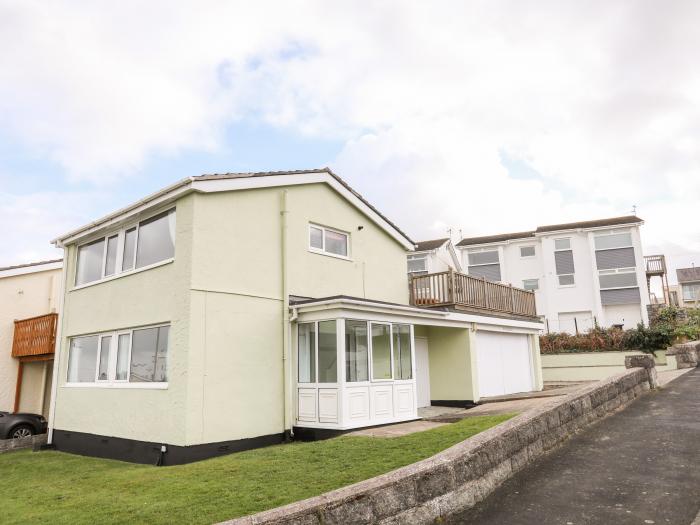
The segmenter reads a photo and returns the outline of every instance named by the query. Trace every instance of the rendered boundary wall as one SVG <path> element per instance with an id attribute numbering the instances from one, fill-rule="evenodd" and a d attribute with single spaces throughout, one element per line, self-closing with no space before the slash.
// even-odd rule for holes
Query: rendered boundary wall
<path id="1" fill-rule="evenodd" d="M 635 351 L 622 352 L 618 351 L 611 351 L 607 352 L 574 352 L 554 354 L 541 354 L 543 381 L 559 382 L 574 381 L 598 381 L 625 370 L 625 357 L 631 355 L 650 355 Z M 676 355 L 668 355 L 663 351 L 657 351 L 654 357 L 657 371 L 673 370 L 677 368 Z"/>
<path id="2" fill-rule="evenodd" d="M 432 457 L 385 474 L 328 493 L 257 514 L 225 522 L 231 525 L 273 524 L 280 525 L 382 524 L 390 525 L 428 523 L 445 516 L 468 509 L 485 498 L 502 483 L 531 462 L 561 444 L 577 431 L 620 409 L 641 395 L 655 378 L 654 363 L 648 358 L 635 356 L 634 365 L 650 368 L 632 368 L 596 383 L 587 385 L 568 395 L 529 411 L 460 443 Z"/>

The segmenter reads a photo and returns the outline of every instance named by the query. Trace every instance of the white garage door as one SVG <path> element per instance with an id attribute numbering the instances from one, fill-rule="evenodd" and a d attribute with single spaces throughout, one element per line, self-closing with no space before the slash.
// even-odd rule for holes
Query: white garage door
<path id="1" fill-rule="evenodd" d="M 476 339 L 479 389 L 480 396 L 484 397 L 531 391 L 533 387 L 532 363 L 528 336 L 523 334 L 510 334 L 478 331 Z"/>

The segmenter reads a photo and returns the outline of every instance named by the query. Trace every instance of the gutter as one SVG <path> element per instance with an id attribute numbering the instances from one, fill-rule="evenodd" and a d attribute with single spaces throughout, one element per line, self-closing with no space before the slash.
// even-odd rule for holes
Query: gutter
<path id="1" fill-rule="evenodd" d="M 292 404 L 290 400 L 291 396 L 291 366 L 289 354 L 290 350 L 291 326 L 289 312 L 288 255 L 287 251 L 288 241 L 287 236 L 288 232 L 287 217 L 288 213 L 287 204 L 288 191 L 284 188 L 281 192 L 280 218 L 281 238 L 281 270 L 282 292 L 282 319 L 283 357 L 283 398 L 282 402 L 283 414 L 284 433 L 289 432 L 289 436 L 293 436 L 291 418 L 289 414 Z"/>

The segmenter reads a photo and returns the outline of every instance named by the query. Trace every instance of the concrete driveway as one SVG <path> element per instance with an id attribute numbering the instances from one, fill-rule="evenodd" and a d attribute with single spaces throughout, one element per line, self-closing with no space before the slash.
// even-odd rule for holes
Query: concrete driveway
<path id="1" fill-rule="evenodd" d="M 527 467 L 505 483 L 489 497 L 471 510 L 448 519 L 447 523 L 477 523 L 481 525 L 512 525 L 657 524 L 690 525 L 694 520 L 700 507 L 696 489 L 700 486 L 700 369 L 696 368 L 655 391 L 644 396 L 622 411 L 589 428 L 543 459 Z"/>

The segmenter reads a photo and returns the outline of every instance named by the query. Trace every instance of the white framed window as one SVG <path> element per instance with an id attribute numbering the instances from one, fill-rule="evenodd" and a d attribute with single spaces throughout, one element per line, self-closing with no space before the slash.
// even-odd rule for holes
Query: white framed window
<path id="1" fill-rule="evenodd" d="M 700 283 L 691 283 L 687 284 L 683 283 L 685 284 L 681 284 L 683 299 L 685 301 L 695 301 L 700 300 Z"/>
<path id="2" fill-rule="evenodd" d="M 338 383 L 337 368 L 337 320 L 326 320 L 307 323 L 298 323 L 298 346 L 297 351 L 298 383 Z"/>
<path id="3" fill-rule="evenodd" d="M 149 267 L 174 258 L 175 228 L 175 209 L 171 209 L 125 227 L 100 238 L 78 246 L 76 260 L 75 288 L 111 278 L 117 275 Z"/>
<path id="4" fill-rule="evenodd" d="M 413 255 L 407 255 L 407 266 L 409 274 L 419 275 L 423 275 L 428 273 L 427 262 L 427 254 L 419 254 Z"/>
<path id="5" fill-rule="evenodd" d="M 573 256 L 573 252 L 571 248 L 571 238 L 560 238 L 554 240 L 554 248 L 555 266 L 559 287 L 569 287 L 575 285 L 575 269 Z"/>
<path id="6" fill-rule="evenodd" d="M 531 291 L 535 291 L 539 289 L 539 280 L 537 279 L 526 279 L 522 281 L 523 283 L 523 289 Z"/>
<path id="7" fill-rule="evenodd" d="M 570 238 L 560 238 L 554 240 L 555 250 L 570 250 L 571 248 Z"/>
<path id="8" fill-rule="evenodd" d="M 162 386 L 167 385 L 167 362 L 169 330 L 170 324 L 158 325 L 70 338 L 67 378 L 67 385 L 132 386 L 138 384 Z"/>
<path id="9" fill-rule="evenodd" d="M 520 257 L 523 258 L 528 258 L 535 257 L 535 246 L 521 246 L 520 249 Z"/>
<path id="10" fill-rule="evenodd" d="M 372 380 L 376 381 L 393 380 L 394 376 L 393 371 L 392 348 L 391 325 L 388 323 L 370 322 L 371 344 L 371 362 Z"/>
<path id="11" fill-rule="evenodd" d="M 594 245 L 596 250 L 603 250 L 633 247 L 631 231 L 629 230 L 611 230 L 607 231 L 594 233 Z"/>
<path id="12" fill-rule="evenodd" d="M 329 320 L 299 323 L 297 343 L 297 383 L 304 384 L 338 383 L 339 379 L 337 363 L 337 337 L 339 326 L 345 326 L 341 341 L 344 341 L 344 356 L 339 356 L 345 368 L 345 382 L 350 383 L 413 380 L 413 348 L 412 329 L 410 324 L 371 321 L 354 319 L 347 319 L 339 325 L 337 320 Z"/>
<path id="13" fill-rule="evenodd" d="M 468 274 L 473 276 L 485 278 L 492 281 L 501 281 L 501 274 L 499 252 L 497 248 L 483 248 L 481 249 L 469 250 L 467 254 L 468 262 Z"/>
<path id="14" fill-rule="evenodd" d="M 394 377 L 398 380 L 408 380 L 412 379 L 412 354 L 411 333 L 410 325 L 404 324 L 392 324 L 392 333 L 393 337 L 392 344 L 393 348 L 394 370 Z"/>
<path id="15" fill-rule="evenodd" d="M 348 233 L 314 224 L 309 224 L 309 251 L 340 258 L 348 259 L 350 255 L 350 237 Z"/>

